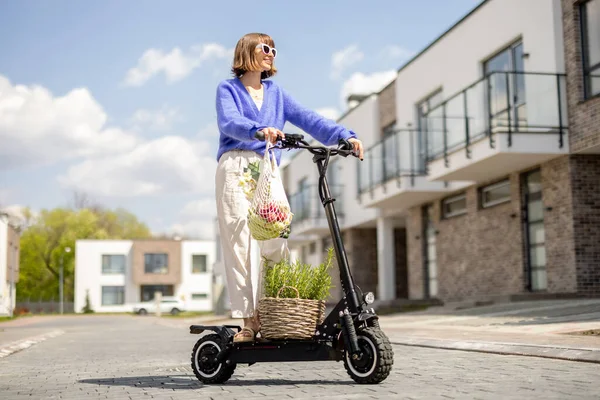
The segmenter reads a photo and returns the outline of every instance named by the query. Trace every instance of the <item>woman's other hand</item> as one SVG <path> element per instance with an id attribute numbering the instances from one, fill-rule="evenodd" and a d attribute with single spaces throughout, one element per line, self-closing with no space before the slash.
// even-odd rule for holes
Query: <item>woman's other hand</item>
<path id="1" fill-rule="evenodd" d="M 348 142 L 352 144 L 354 152 L 358 155 L 361 161 L 363 160 L 364 156 L 364 148 L 362 142 L 358 139 L 354 138 L 350 138 L 349 140 L 348 138 Z"/>

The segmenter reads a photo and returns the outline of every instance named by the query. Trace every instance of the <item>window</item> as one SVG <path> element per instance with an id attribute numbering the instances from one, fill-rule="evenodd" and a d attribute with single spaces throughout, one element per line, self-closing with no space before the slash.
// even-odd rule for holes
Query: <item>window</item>
<path id="1" fill-rule="evenodd" d="M 144 255 L 145 273 L 160 274 L 168 274 L 168 254 L 164 253 L 152 254 L 154 253 L 147 253 Z"/>
<path id="2" fill-rule="evenodd" d="M 443 101 L 443 95 L 441 89 L 430 95 L 421 102 L 417 104 L 418 126 L 418 131 L 426 133 L 425 135 L 418 134 L 419 160 L 419 169 L 425 169 L 425 160 L 428 155 L 433 155 L 443 150 L 443 121 L 442 108 L 437 108 Z"/>
<path id="3" fill-rule="evenodd" d="M 196 274 L 199 273 L 206 273 L 207 271 L 207 259 L 206 255 L 202 254 L 196 254 L 192 255 L 192 273 Z"/>
<path id="4" fill-rule="evenodd" d="M 102 274 L 125 274 L 125 255 L 102 255 Z"/>
<path id="5" fill-rule="evenodd" d="M 585 86 L 585 97 L 587 98 L 600 95 L 600 0 L 589 0 L 581 5 L 580 13 L 581 17 L 581 31 L 583 50 L 583 63 Z"/>
<path id="6" fill-rule="evenodd" d="M 519 42 L 510 46 L 484 63 L 484 71 L 485 75 L 491 74 L 489 77 L 489 103 L 488 108 L 490 121 L 493 127 L 507 127 L 510 121 L 511 126 L 523 126 L 527 123 L 525 95 L 525 75 L 518 73 L 524 71 L 524 51 L 523 44 Z"/>
<path id="7" fill-rule="evenodd" d="M 334 206 L 338 215 L 343 216 L 343 182 L 341 174 L 342 168 L 341 163 L 334 161 L 329 163 L 327 171 L 327 179 L 332 197 L 335 198 Z M 312 204 L 315 204 L 314 216 L 318 218 L 325 217 L 325 212 L 320 201 Z M 314 191 L 317 191 L 316 187 Z"/>
<path id="8" fill-rule="evenodd" d="M 102 306 L 119 305 L 124 305 L 124 286 L 102 286 Z"/>
<path id="9" fill-rule="evenodd" d="M 481 189 L 481 204 L 482 208 L 492 207 L 492 206 L 511 201 L 510 184 L 509 179 L 501 182 L 485 187 Z"/>
<path id="10" fill-rule="evenodd" d="M 332 248 L 333 246 L 333 242 L 332 238 L 328 236 L 322 239 L 322 248 L 323 252 L 327 252 L 329 248 Z"/>
<path id="11" fill-rule="evenodd" d="M 461 194 L 456 196 L 455 196 L 442 200 L 442 212 L 443 218 L 449 218 L 467 213 L 466 200 L 466 194 Z"/>
<path id="12" fill-rule="evenodd" d="M 382 130 L 382 134 L 383 138 L 389 137 L 390 136 L 394 134 L 396 130 L 396 121 L 393 121 L 393 122 L 385 126 Z"/>
<path id="13" fill-rule="evenodd" d="M 316 253 L 316 242 L 311 242 L 309 246 L 309 254 L 311 254 L 311 255 Z"/>
<path id="14" fill-rule="evenodd" d="M 173 296 L 174 291 L 173 290 L 173 285 L 141 285 L 141 301 L 150 301 L 154 299 L 155 292 L 161 292 L 162 296 Z"/>
<path id="15" fill-rule="evenodd" d="M 191 296 L 193 301 L 194 300 L 204 300 L 208 298 L 208 294 L 204 293 L 194 293 Z"/>
<path id="16" fill-rule="evenodd" d="M 302 221 L 309 218 L 310 210 L 310 198 L 310 186 L 309 188 L 307 177 L 303 177 L 302 179 L 298 181 L 298 190 L 291 201 L 295 204 L 292 204 L 292 209 L 294 209 L 294 220 L 298 221 Z"/>

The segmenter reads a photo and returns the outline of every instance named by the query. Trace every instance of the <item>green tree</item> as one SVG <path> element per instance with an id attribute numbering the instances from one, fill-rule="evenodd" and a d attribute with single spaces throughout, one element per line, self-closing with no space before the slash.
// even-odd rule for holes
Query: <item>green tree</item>
<path id="1" fill-rule="evenodd" d="M 59 273 L 61 255 L 63 257 L 64 275 L 64 295 L 65 301 L 72 301 L 74 297 L 74 259 L 75 241 L 82 239 L 135 239 L 151 237 L 151 232 L 146 225 L 138 220 L 136 216 L 123 209 L 110 210 L 99 207 L 56 208 L 51 210 L 43 210 L 34 218 L 29 210 L 24 211 L 25 217 L 21 239 L 20 266 L 20 277 L 17 286 L 17 300 L 36 299 L 58 299 Z M 73 249 L 69 254 L 64 251 L 66 247 Z"/>

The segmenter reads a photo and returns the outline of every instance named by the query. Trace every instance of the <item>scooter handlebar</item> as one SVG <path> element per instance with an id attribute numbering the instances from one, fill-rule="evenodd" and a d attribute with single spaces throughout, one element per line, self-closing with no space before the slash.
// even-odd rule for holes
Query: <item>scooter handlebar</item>
<path id="1" fill-rule="evenodd" d="M 278 143 L 284 148 L 301 148 L 309 150 L 324 149 L 326 148 L 322 146 L 311 146 L 304 140 L 304 136 L 300 134 L 285 133 L 285 139 L 278 138 Z M 359 156 L 354 151 L 353 145 L 347 139 L 340 139 L 337 149 L 332 149 L 333 153 L 341 155 L 345 157 L 350 155 Z M 254 137 L 261 141 L 265 141 L 265 134 L 261 131 L 256 131 Z"/>

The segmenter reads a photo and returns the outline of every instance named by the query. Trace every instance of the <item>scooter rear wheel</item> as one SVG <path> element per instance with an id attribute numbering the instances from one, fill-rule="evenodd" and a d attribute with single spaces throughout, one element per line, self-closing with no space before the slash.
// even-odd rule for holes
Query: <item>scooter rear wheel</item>
<path id="1" fill-rule="evenodd" d="M 362 358 L 354 360 L 350 352 L 346 349 L 344 359 L 344 366 L 351 378 L 356 382 L 362 384 L 376 384 L 382 382 L 387 378 L 391 371 L 393 363 L 393 350 L 388 338 L 380 329 L 373 327 L 369 327 L 357 330 L 358 345 L 362 353 Z"/>
<path id="2" fill-rule="evenodd" d="M 220 336 L 216 334 L 211 334 L 202 337 L 198 340 L 193 349 L 191 357 L 191 365 L 195 375 L 200 381 L 207 384 L 220 383 L 226 382 L 233 374 L 237 364 L 229 365 L 225 362 L 218 363 L 213 360 L 221 350 L 224 345 Z"/>

